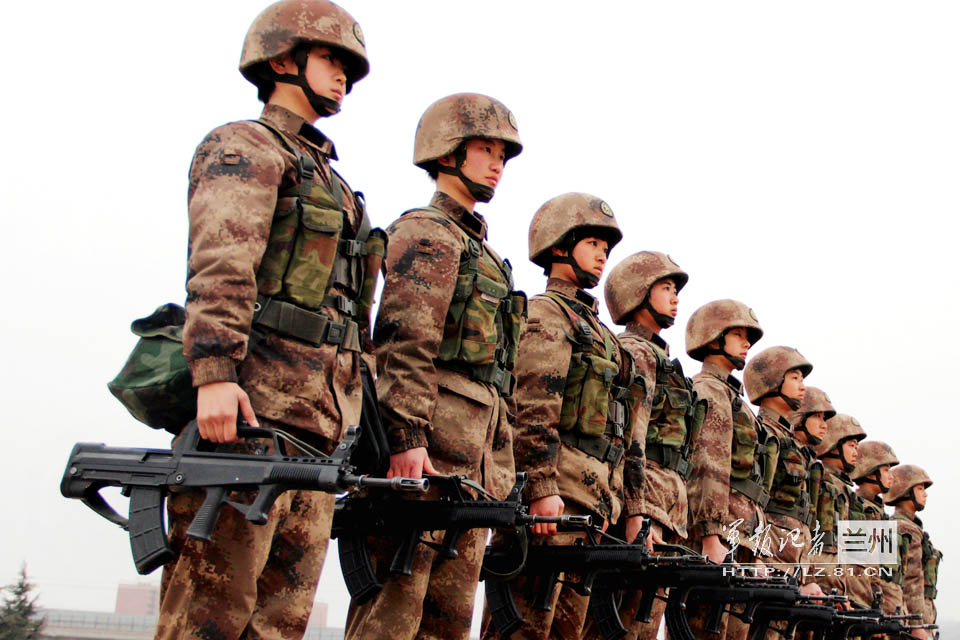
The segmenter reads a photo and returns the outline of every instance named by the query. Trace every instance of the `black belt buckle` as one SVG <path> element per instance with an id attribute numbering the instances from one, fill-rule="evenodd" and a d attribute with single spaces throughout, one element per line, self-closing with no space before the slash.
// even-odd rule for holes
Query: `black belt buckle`
<path id="1" fill-rule="evenodd" d="M 623 447 L 620 445 L 615 445 L 611 442 L 608 442 L 607 448 L 602 459 L 603 462 L 611 462 L 615 468 L 618 464 L 623 456 Z"/>
<path id="2" fill-rule="evenodd" d="M 342 345 L 344 342 L 347 327 L 345 323 L 327 322 L 327 328 L 325 342 L 336 345 Z"/>
<path id="3" fill-rule="evenodd" d="M 364 245 L 361 241 L 353 240 L 341 239 L 339 248 L 341 255 L 349 257 L 362 256 L 364 255 Z"/>

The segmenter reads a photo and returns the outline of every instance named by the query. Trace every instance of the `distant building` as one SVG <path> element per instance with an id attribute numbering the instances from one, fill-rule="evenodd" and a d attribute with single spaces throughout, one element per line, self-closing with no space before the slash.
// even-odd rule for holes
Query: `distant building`
<path id="1" fill-rule="evenodd" d="M 159 612 L 159 585 L 150 583 L 141 583 L 137 584 L 118 584 L 115 613 L 120 614 L 149 615 L 157 616 Z"/>

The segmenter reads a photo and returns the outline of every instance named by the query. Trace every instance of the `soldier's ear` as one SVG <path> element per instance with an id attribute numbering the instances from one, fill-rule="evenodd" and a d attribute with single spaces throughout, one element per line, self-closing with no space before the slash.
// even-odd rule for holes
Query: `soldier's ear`
<path id="1" fill-rule="evenodd" d="M 569 254 L 568 253 L 567 251 L 556 247 L 551 247 L 551 252 L 553 256 L 565 257 Z"/>
<path id="2" fill-rule="evenodd" d="M 271 69 L 278 74 L 297 74 L 298 70 L 297 66 L 291 54 L 289 53 L 285 53 L 269 60 L 268 62 Z"/>
<path id="3" fill-rule="evenodd" d="M 449 167 L 455 166 L 456 160 L 453 153 L 441 157 L 436 160 L 437 163 L 444 166 L 451 166 Z"/>

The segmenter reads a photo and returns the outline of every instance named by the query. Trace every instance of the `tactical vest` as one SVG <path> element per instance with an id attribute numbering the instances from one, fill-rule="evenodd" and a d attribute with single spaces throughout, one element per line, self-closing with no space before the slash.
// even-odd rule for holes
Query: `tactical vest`
<path id="1" fill-rule="evenodd" d="M 855 501 L 851 503 L 850 520 L 860 519 L 872 521 L 878 521 L 887 519 L 883 510 L 872 501 L 857 495 Z M 896 543 L 898 554 L 898 563 L 881 565 L 880 575 L 884 581 L 903 586 L 903 572 L 901 568 L 901 564 L 906 555 L 908 549 L 904 546 L 904 538 L 898 531 Z M 858 507 L 852 507 L 855 503 Z"/>
<path id="2" fill-rule="evenodd" d="M 939 564 L 942 559 L 943 554 L 933 546 L 929 534 L 924 530 L 921 544 L 922 556 L 922 562 L 924 581 L 924 598 L 934 600 L 937 596 L 937 585 Z"/>
<path id="3" fill-rule="evenodd" d="M 297 166 L 296 184 L 279 192 L 267 246 L 257 273 L 258 298 L 253 323 L 315 344 L 332 343 L 353 351 L 360 351 L 357 319 L 363 326 L 367 323 L 379 272 L 386 248 L 386 235 L 381 229 L 372 229 L 359 191 L 354 195 L 361 217 L 361 225 L 356 237 L 347 223 L 340 177 L 331 169 L 329 185 L 311 155 L 302 153 L 289 137 L 269 122 L 255 121 L 274 133 L 296 158 Z M 331 306 L 351 319 L 342 323 L 332 322 L 328 316 L 317 312 Z M 331 295 L 334 285 L 343 293 Z"/>
<path id="4" fill-rule="evenodd" d="M 692 472 L 692 466 L 689 461 L 693 442 L 703 422 L 706 411 L 706 400 L 698 400 L 691 380 L 685 376 L 678 359 L 669 360 L 666 353 L 656 344 L 648 340 L 647 344 L 652 348 L 657 361 L 654 397 L 646 437 L 646 457 L 666 468 L 674 470 L 686 481 Z"/>
<path id="5" fill-rule="evenodd" d="M 756 418 L 745 405 L 741 397 L 735 395 L 731 402 L 733 425 L 730 482 L 731 488 L 750 498 L 764 509 L 769 501 L 769 495 L 764 481 L 767 469 L 772 469 L 775 465 L 776 449 L 767 447 L 767 434 Z"/>
<path id="6" fill-rule="evenodd" d="M 463 372 L 475 380 L 491 384 L 504 396 L 512 395 L 516 381 L 510 372 L 514 366 L 521 329 L 527 314 L 526 296 L 523 292 L 513 290 L 514 282 L 509 261 L 500 259 L 486 244 L 475 239 L 457 224 L 447 224 L 451 219 L 438 208 L 430 206 L 413 211 L 459 232 L 463 245 L 454 293 L 446 315 L 437 360 L 439 366 Z"/>
<path id="7" fill-rule="evenodd" d="M 898 525 L 898 548 L 899 582 L 895 582 L 903 587 L 907 570 L 907 561 L 910 548 L 913 541 L 912 538 L 913 534 L 908 532 L 904 533 L 905 528 Z M 893 519 L 910 524 L 912 528 L 918 526 L 912 520 L 895 512 Z M 921 540 L 921 553 L 922 551 L 922 538 Z"/>
<path id="8" fill-rule="evenodd" d="M 555 302 L 569 318 L 574 331 L 568 338 L 573 343 L 570 366 L 567 373 L 558 428 L 561 441 L 603 462 L 618 466 L 625 450 L 630 444 L 628 427 L 637 395 L 646 391 L 642 389 L 642 379 L 635 375 L 632 358 L 623 351 L 611 332 L 597 322 L 594 326 L 576 309 L 582 306 L 573 304 L 555 292 L 548 292 L 542 295 Z"/>
<path id="9" fill-rule="evenodd" d="M 773 476 L 769 502 L 766 511 L 770 513 L 790 516 L 810 526 L 812 520 L 810 498 L 806 486 L 808 475 L 808 466 L 807 457 L 791 435 L 776 435 L 779 450 L 776 470 Z"/>
<path id="10" fill-rule="evenodd" d="M 814 515 L 815 521 L 819 523 L 823 536 L 822 540 L 825 552 L 836 553 L 838 549 L 838 520 L 849 519 L 850 496 L 847 487 L 839 487 L 829 479 L 830 473 L 825 472 L 821 481 L 816 503 L 811 502 L 811 506 L 815 508 Z M 814 490 L 811 487 L 811 498 Z"/>

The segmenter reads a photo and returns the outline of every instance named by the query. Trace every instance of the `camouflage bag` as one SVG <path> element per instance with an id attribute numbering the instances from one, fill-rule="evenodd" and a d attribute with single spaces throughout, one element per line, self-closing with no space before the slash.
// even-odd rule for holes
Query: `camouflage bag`
<path id="1" fill-rule="evenodd" d="M 149 316 L 132 321 L 131 331 L 140 338 L 119 374 L 108 383 L 109 390 L 137 420 L 155 429 L 164 429 L 173 434 L 179 433 L 183 426 L 196 416 L 196 394 L 183 350 L 183 329 L 185 321 L 185 310 L 179 305 L 168 303 L 159 307 Z"/>
<path id="2" fill-rule="evenodd" d="M 596 437 L 603 436 L 606 432 L 611 393 L 614 381 L 619 373 L 619 368 L 612 360 L 583 353 L 576 353 L 572 356 L 570 368 L 568 372 L 559 425 L 560 431 L 570 431 L 575 430 L 583 435 Z"/>

